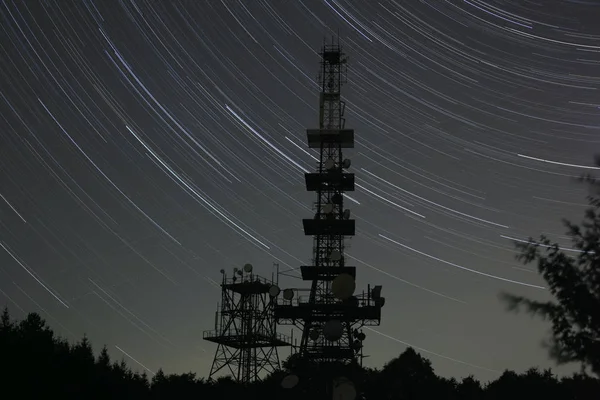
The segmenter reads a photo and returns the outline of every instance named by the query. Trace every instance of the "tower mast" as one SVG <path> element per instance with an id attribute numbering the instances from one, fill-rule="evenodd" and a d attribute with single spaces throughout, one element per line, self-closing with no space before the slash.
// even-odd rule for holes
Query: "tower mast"
<path id="1" fill-rule="evenodd" d="M 354 129 L 346 129 L 344 116 L 345 104 L 341 98 L 341 87 L 346 82 L 347 60 L 339 41 L 322 47 L 319 78 L 320 91 L 319 98 L 319 129 L 307 129 L 308 147 L 320 151 L 316 172 L 305 173 L 306 190 L 316 193 L 315 212 L 314 218 L 302 219 L 305 235 L 313 237 L 313 251 L 312 266 L 301 266 L 302 279 L 311 282 L 309 296 L 297 296 L 303 291 L 287 288 L 275 306 L 275 318 L 279 323 L 297 325 L 302 331 L 298 355 L 301 359 L 321 365 L 325 363 L 355 364 L 362 355 L 362 342 L 365 336 L 360 327 L 379 325 L 384 300 L 381 296 L 381 286 L 369 287 L 366 293 L 355 294 L 356 267 L 345 265 L 345 239 L 355 235 L 355 221 L 350 218 L 350 210 L 344 208 L 344 193 L 355 190 L 355 175 L 347 170 L 352 166 L 350 160 L 343 158 L 343 149 L 354 148 Z"/>
<path id="2" fill-rule="evenodd" d="M 271 288 L 276 287 L 274 280 L 270 281 L 254 273 L 252 264 L 247 264 L 241 269 L 235 268 L 232 278 L 228 278 L 224 270 L 221 270 L 222 276 L 222 296 L 220 306 L 215 314 L 215 329 L 204 332 L 203 339 L 217 344 L 217 350 L 210 370 L 209 379 L 226 367 L 234 380 L 240 383 L 245 384 L 260 380 L 263 375 L 276 371 L 280 366 L 277 348 L 283 346 L 291 346 L 290 339 L 276 332 L 276 324 L 273 313 L 273 298 Z"/>

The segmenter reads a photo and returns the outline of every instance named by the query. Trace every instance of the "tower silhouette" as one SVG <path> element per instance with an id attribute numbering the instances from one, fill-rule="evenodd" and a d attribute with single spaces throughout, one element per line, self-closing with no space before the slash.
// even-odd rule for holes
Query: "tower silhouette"
<path id="1" fill-rule="evenodd" d="M 331 44 L 324 44 L 321 53 L 320 71 L 318 80 L 321 90 L 319 97 L 319 129 L 307 129 L 308 146 L 312 149 L 319 149 L 319 158 L 315 172 L 305 173 L 306 190 L 316 193 L 315 212 L 314 218 L 302 219 L 305 235 L 313 237 L 313 266 L 301 266 L 302 279 L 311 282 L 309 296 L 303 295 L 301 289 L 284 289 L 282 299 L 277 300 L 274 310 L 275 319 L 281 324 L 296 325 L 302 332 L 298 355 L 301 359 L 316 362 L 320 364 L 330 362 L 349 364 L 361 359 L 364 334 L 359 328 L 366 325 L 380 325 L 381 311 L 385 299 L 381 297 L 381 285 L 360 294 L 355 294 L 356 267 L 345 265 L 345 238 L 355 235 L 355 221 L 350 218 L 350 210 L 344 208 L 344 193 L 355 190 L 355 178 L 353 173 L 348 172 L 352 162 L 343 158 L 342 150 L 354 147 L 354 129 L 346 129 L 344 116 L 345 104 L 341 98 L 340 88 L 346 82 L 347 60 L 339 42 Z M 293 379 L 284 384 L 290 387 L 295 385 Z"/>
<path id="2" fill-rule="evenodd" d="M 276 324 L 273 313 L 273 293 L 271 288 L 277 287 L 273 279 L 269 280 L 253 273 L 253 268 L 251 264 L 247 264 L 241 269 L 234 268 L 232 277 L 228 278 L 224 270 L 221 270 L 222 276 L 221 290 L 222 294 L 221 302 L 215 315 L 215 329 L 203 332 L 203 339 L 218 344 L 209 375 L 209 380 L 226 366 L 235 381 L 244 384 L 259 380 L 263 374 L 271 373 L 280 368 L 278 347 L 291 345 L 291 339 L 276 332 Z"/>

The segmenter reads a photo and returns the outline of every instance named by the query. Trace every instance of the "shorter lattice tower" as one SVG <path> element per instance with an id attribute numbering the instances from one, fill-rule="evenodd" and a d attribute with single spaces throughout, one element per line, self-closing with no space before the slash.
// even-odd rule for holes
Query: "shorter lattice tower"
<path id="1" fill-rule="evenodd" d="M 204 332 L 203 339 L 218 344 L 214 360 L 209 375 L 209 380 L 226 366 L 236 382 L 244 384 L 259 380 L 264 375 L 276 371 L 280 365 L 277 347 L 291 346 L 291 339 L 277 332 L 273 311 L 273 297 L 269 295 L 270 288 L 276 286 L 273 280 L 268 280 L 253 273 L 252 264 L 247 264 L 241 269 L 234 268 L 232 277 L 228 278 L 224 270 L 221 270 L 222 276 L 222 299 L 215 316 L 215 329 Z"/>

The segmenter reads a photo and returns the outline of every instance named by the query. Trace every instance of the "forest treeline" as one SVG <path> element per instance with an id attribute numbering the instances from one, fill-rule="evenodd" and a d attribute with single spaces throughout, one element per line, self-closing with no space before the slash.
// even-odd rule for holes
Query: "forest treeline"
<path id="1" fill-rule="evenodd" d="M 77 343 L 69 343 L 56 335 L 38 314 L 30 313 L 23 321 L 12 320 L 6 308 L 2 315 L 0 328 L 1 386 L 0 398 L 7 399 L 17 398 L 104 399 L 168 399 L 193 398 L 198 400 L 227 399 L 322 399 L 322 384 L 315 383 L 292 389 L 283 389 L 279 383 L 286 372 L 278 371 L 264 378 L 262 382 L 243 387 L 226 377 L 211 381 L 197 377 L 194 373 L 166 374 L 161 370 L 152 376 L 134 371 L 123 361 L 113 362 L 104 346 L 96 357 L 91 343 L 85 336 Z M 558 379 L 550 370 L 539 371 L 535 367 L 521 374 L 506 370 L 497 380 L 483 384 L 471 376 L 459 380 L 440 377 L 435 374 L 430 361 L 409 348 L 380 369 L 359 368 L 351 373 L 354 381 L 361 386 L 365 400 L 445 399 L 450 400 L 517 400 L 521 399 L 566 400 L 600 399 L 600 380 L 580 373 Z M 312 375 L 318 375 L 317 368 L 312 368 Z M 287 360 L 284 365 L 294 360 Z"/>

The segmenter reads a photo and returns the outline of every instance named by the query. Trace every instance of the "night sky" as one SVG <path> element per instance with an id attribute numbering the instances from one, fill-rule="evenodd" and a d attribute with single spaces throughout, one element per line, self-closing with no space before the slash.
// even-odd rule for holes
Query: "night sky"
<path id="1" fill-rule="evenodd" d="M 16 319 L 38 311 L 58 334 L 74 342 L 87 333 L 97 351 L 105 343 L 113 356 L 140 370 L 208 374 L 216 346 L 202 340 L 202 332 L 213 328 L 220 272 L 251 263 L 262 276 L 270 277 L 275 263 L 283 270 L 310 264 L 312 239 L 303 235 L 301 218 L 311 218 L 314 195 L 305 191 L 303 172 L 314 170 L 316 153 L 306 147 L 305 129 L 318 127 L 318 54 L 324 38 L 338 32 L 349 57 L 348 85 L 344 86 L 347 126 L 355 129 L 356 147 L 344 154 L 351 159 L 358 187 L 346 203 L 357 223 L 357 236 L 351 240 L 346 263 L 358 266 L 358 288 L 381 283 L 386 301 L 381 326 L 366 332 L 366 365 L 379 367 L 411 345 L 432 361 L 437 374 L 460 377 L 472 374 L 484 380 L 495 379 L 502 370 L 553 366 L 541 344 L 550 325 L 526 315 L 507 312 L 497 296 L 502 290 L 543 300 L 550 297 L 534 267 L 516 262 L 513 242 L 544 233 L 568 248 L 560 218 L 581 219 L 587 191 L 572 178 L 593 170 L 592 156 L 599 151 L 600 5 L 593 1 L 367 1 L 325 0 L 282 1 L 5 0 L 0 4 L 0 305 L 7 304 Z M 298 279 L 282 278 L 281 287 L 309 285 Z"/>

